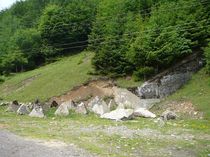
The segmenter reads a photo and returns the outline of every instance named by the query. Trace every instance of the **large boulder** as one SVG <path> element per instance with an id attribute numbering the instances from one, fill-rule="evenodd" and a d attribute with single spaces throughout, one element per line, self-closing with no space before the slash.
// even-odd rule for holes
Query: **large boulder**
<path id="1" fill-rule="evenodd" d="M 55 115 L 58 116 L 68 116 L 69 114 L 69 110 L 67 105 L 61 104 L 55 112 Z"/>
<path id="2" fill-rule="evenodd" d="M 8 109 L 7 107 L 6 112 L 15 112 L 16 113 L 20 106 L 18 102 L 17 101 L 13 101 L 13 102 L 9 104 Z"/>
<path id="3" fill-rule="evenodd" d="M 75 109 L 75 105 L 72 101 L 69 101 L 62 103 L 58 108 L 55 113 L 56 116 L 68 116 L 69 114 L 69 110 L 71 109 Z"/>
<path id="4" fill-rule="evenodd" d="M 108 101 L 108 108 L 111 112 L 112 111 L 114 110 L 118 108 L 117 107 L 116 103 L 113 99 L 110 99 L 109 103 Z"/>
<path id="5" fill-rule="evenodd" d="M 125 120 L 132 119 L 133 117 L 133 110 L 131 109 L 117 109 L 108 113 L 103 114 L 101 117 L 102 118 L 114 120 L 118 121 L 121 120 Z"/>
<path id="6" fill-rule="evenodd" d="M 22 115 L 26 115 L 30 113 L 30 107 L 28 105 L 22 104 L 17 111 L 17 114 Z"/>
<path id="7" fill-rule="evenodd" d="M 40 106 L 35 106 L 29 115 L 31 117 L 44 118 L 43 108 Z"/>
<path id="8" fill-rule="evenodd" d="M 144 108 L 139 108 L 134 111 L 134 116 L 138 117 L 151 118 L 156 118 L 156 115 L 153 113 Z"/>
<path id="9" fill-rule="evenodd" d="M 76 113 L 83 114 L 88 114 L 87 108 L 86 107 L 84 103 L 82 102 L 78 105 L 77 106 L 75 110 Z"/>
<path id="10" fill-rule="evenodd" d="M 99 115 L 102 115 L 110 111 L 108 107 L 108 106 L 105 101 L 104 101 L 98 97 L 96 97 L 88 104 L 89 108 L 91 105 L 92 107 L 91 111 Z"/>
<path id="11" fill-rule="evenodd" d="M 162 113 L 161 118 L 165 121 L 169 120 L 173 120 L 177 118 L 176 112 L 175 114 L 173 111 L 166 110 L 166 111 Z"/>
<path id="12" fill-rule="evenodd" d="M 118 106 L 118 108 L 125 109 L 134 109 L 143 108 L 145 107 L 145 103 L 141 102 L 141 99 L 137 96 L 131 92 L 126 89 L 119 88 L 115 87 L 113 87 L 114 99 L 116 103 Z"/>
<path id="13" fill-rule="evenodd" d="M 76 106 L 75 102 L 74 102 L 71 100 L 67 101 L 62 103 L 62 104 L 67 106 L 69 110 L 75 110 L 76 108 Z"/>

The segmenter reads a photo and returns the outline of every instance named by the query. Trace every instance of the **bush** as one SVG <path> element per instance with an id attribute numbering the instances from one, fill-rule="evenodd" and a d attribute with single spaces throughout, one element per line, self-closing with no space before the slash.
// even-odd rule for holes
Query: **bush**
<path id="1" fill-rule="evenodd" d="M 210 43 L 209 41 L 208 47 L 205 48 L 204 53 L 205 51 L 206 65 L 206 69 L 209 74 L 210 74 Z"/>
<path id="2" fill-rule="evenodd" d="M 152 76 L 152 74 L 153 76 L 155 72 L 154 68 L 150 67 L 143 67 L 134 72 L 134 75 L 133 73 L 135 81 L 138 81 L 142 79 L 143 77 L 145 79 Z"/>

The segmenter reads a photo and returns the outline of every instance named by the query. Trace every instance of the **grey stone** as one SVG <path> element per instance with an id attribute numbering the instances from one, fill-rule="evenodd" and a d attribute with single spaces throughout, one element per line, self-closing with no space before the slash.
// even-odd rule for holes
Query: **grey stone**
<path id="1" fill-rule="evenodd" d="M 168 111 L 163 112 L 161 116 L 162 119 L 166 121 L 169 120 L 173 120 L 177 118 L 177 116 L 174 112 L 170 111 L 166 110 Z"/>
<path id="2" fill-rule="evenodd" d="M 76 108 L 75 112 L 81 114 L 88 114 L 87 108 L 86 107 L 84 103 L 83 102 L 79 104 Z"/>
<path id="3" fill-rule="evenodd" d="M 22 104 L 17 111 L 17 114 L 22 115 L 26 115 L 30 113 L 30 110 L 29 106 L 28 106 L 24 104 Z"/>
<path id="4" fill-rule="evenodd" d="M 144 99 L 150 99 L 159 98 L 159 89 L 158 84 L 154 82 L 150 83 L 149 82 L 145 82 L 141 87 L 138 87 L 137 92 L 140 97 Z"/>
<path id="5" fill-rule="evenodd" d="M 42 107 L 37 105 L 38 106 L 35 106 L 29 115 L 31 117 L 44 118 L 43 108 Z"/>
<path id="6" fill-rule="evenodd" d="M 139 108 L 134 111 L 134 116 L 138 117 L 151 118 L 156 118 L 156 115 L 153 113 L 144 108 Z"/>
<path id="7" fill-rule="evenodd" d="M 18 101 L 13 101 L 13 102 L 9 104 L 8 109 L 7 107 L 6 112 L 15 112 L 16 113 L 20 106 L 17 102 Z"/>
<path id="8" fill-rule="evenodd" d="M 56 116 L 68 116 L 70 112 L 68 111 L 71 109 L 75 109 L 75 107 L 74 103 L 70 100 L 70 101 L 65 102 L 61 104 L 58 108 L 55 113 Z"/>
<path id="9" fill-rule="evenodd" d="M 117 109 L 108 113 L 103 114 L 101 117 L 101 118 L 113 120 L 119 121 L 121 120 L 125 120 L 132 119 L 133 117 L 133 111 L 134 113 L 133 109 Z"/>
<path id="10" fill-rule="evenodd" d="M 141 87 L 138 87 L 137 92 L 140 97 L 144 99 L 161 98 L 163 98 L 168 96 L 175 92 L 181 87 L 188 81 L 190 80 L 192 75 L 190 72 L 185 72 L 187 73 L 179 73 L 171 74 L 164 76 L 158 81 L 160 83 L 154 82 L 148 82 L 144 83 Z"/>

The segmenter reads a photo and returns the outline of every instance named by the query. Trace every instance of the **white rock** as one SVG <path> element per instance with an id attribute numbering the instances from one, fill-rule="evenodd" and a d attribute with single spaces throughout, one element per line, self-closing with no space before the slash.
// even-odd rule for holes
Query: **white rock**
<path id="1" fill-rule="evenodd" d="M 55 115 L 58 116 L 68 116 L 69 114 L 69 109 L 67 105 L 63 104 L 61 104 L 57 109 L 55 112 Z"/>
<path id="2" fill-rule="evenodd" d="M 97 97 L 94 98 L 88 105 L 91 111 L 101 116 L 102 115 L 110 111 L 107 104 L 106 103 L 106 102 L 101 99 L 97 96 Z"/>
<path id="3" fill-rule="evenodd" d="M 149 118 L 156 118 L 156 115 L 153 113 L 144 108 L 139 108 L 134 111 L 134 116 L 142 117 Z"/>
<path id="4" fill-rule="evenodd" d="M 113 111 L 112 112 L 106 113 L 101 116 L 101 118 L 109 119 L 119 121 L 119 120 L 123 120 L 132 118 L 133 114 L 133 110 L 131 109 L 117 109 Z"/>
<path id="5" fill-rule="evenodd" d="M 84 103 L 83 102 L 79 104 L 76 108 L 75 112 L 81 114 L 87 114 L 88 113 L 86 107 Z"/>
<path id="6" fill-rule="evenodd" d="M 107 105 L 104 101 L 102 101 L 94 105 L 92 109 L 94 113 L 101 115 L 102 115 L 110 111 Z"/>
<path id="7" fill-rule="evenodd" d="M 41 106 L 38 106 L 34 107 L 34 108 L 29 115 L 31 117 L 44 118 L 44 115 L 43 110 Z"/>
<path id="8" fill-rule="evenodd" d="M 76 108 L 76 106 L 72 100 L 68 100 L 70 101 L 67 101 L 61 104 L 62 105 L 66 105 L 70 111 L 72 109 L 75 110 Z"/>

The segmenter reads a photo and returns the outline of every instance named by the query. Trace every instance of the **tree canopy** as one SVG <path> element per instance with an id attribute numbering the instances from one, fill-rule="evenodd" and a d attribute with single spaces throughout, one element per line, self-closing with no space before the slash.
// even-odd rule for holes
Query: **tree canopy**
<path id="1" fill-rule="evenodd" d="M 210 17 L 210 2 L 202 0 L 175 0 L 177 1 L 168 0 L 107 0 L 28 0 L 16 2 L 11 8 L 4 10 L 0 12 L 0 74 L 6 74 L 12 72 L 18 72 L 35 68 L 41 65 L 50 59 L 60 56 L 77 52 L 87 48 L 95 52 L 95 56 L 92 61 L 94 66 L 97 71 L 103 74 L 118 75 L 133 75 L 140 77 L 151 76 L 170 66 L 184 57 L 201 50 L 205 47 L 207 47 L 210 36 L 210 29 L 209 25 Z M 205 48 L 205 55 L 209 67 L 209 61 L 208 48 Z"/>

